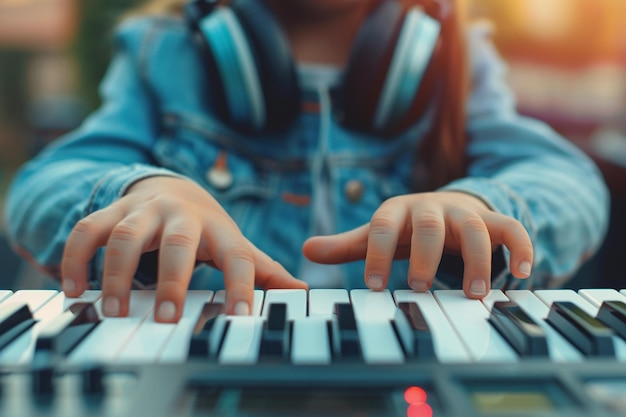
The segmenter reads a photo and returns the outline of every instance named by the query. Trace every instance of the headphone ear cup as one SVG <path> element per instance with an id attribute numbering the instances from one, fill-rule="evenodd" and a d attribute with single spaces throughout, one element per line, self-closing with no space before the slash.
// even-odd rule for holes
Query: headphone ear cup
<path id="1" fill-rule="evenodd" d="M 399 34 L 404 14 L 398 2 L 385 1 L 380 4 L 367 18 L 362 24 L 354 43 L 344 75 L 339 98 L 337 105 L 344 125 L 352 129 L 365 131 L 373 129 L 372 122 L 383 86 L 395 44 Z"/>
<path id="2" fill-rule="evenodd" d="M 349 127 L 357 130 L 372 131 L 378 134 L 392 134 L 406 127 L 418 118 L 428 106 L 434 91 L 429 76 L 436 61 L 433 56 L 439 48 L 441 24 L 417 7 L 404 11 L 398 2 L 383 2 L 367 18 L 356 38 L 346 72 L 341 103 L 345 124 Z M 421 83 L 426 77 L 429 81 L 427 86 Z"/>
<path id="3" fill-rule="evenodd" d="M 216 110 L 219 116 L 236 129 L 245 132 L 259 132 L 278 129 L 284 126 L 295 117 L 299 103 L 299 92 L 295 70 L 288 44 L 279 27 L 267 9 L 258 2 L 243 0 L 234 2 L 231 7 L 219 7 L 197 21 L 196 40 L 200 47 L 204 61 L 207 65 L 210 87 L 216 98 Z"/>
<path id="4" fill-rule="evenodd" d="M 265 107 L 266 122 L 263 130 L 270 131 L 281 130 L 290 124 L 296 117 L 299 112 L 301 98 L 296 69 L 289 43 L 279 24 L 265 5 L 263 1 L 253 0 L 237 0 L 231 6 L 240 21 L 254 55 Z"/>

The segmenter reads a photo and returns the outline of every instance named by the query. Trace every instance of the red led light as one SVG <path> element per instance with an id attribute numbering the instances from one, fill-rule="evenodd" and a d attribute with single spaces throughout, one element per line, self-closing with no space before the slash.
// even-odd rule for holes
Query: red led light
<path id="1" fill-rule="evenodd" d="M 418 405 L 426 403 L 427 399 L 427 395 L 426 391 L 422 388 L 417 386 L 411 386 L 406 389 L 404 393 L 404 398 L 407 403 L 411 405 Z"/>
<path id="2" fill-rule="evenodd" d="M 419 404 L 412 404 L 408 406 L 407 413 L 407 417 L 433 417 L 433 411 L 429 404 L 424 403 Z"/>

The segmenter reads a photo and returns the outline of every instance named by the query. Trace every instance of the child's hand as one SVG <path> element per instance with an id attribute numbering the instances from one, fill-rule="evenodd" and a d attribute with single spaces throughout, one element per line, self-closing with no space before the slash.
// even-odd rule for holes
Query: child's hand
<path id="1" fill-rule="evenodd" d="M 157 321 L 174 322 L 180 318 L 188 286 L 196 261 L 205 261 L 223 270 L 226 290 L 226 309 L 229 314 L 249 314 L 253 301 L 254 284 L 266 288 L 307 288 L 306 284 L 294 278 L 283 267 L 257 248 L 243 236 L 236 224 L 213 197 L 198 185 L 188 180 L 162 176 L 144 179 L 133 185 L 124 196 L 108 207 L 93 213 L 77 223 L 68 238 L 62 261 L 62 283 L 65 293 L 71 297 L 80 295 L 86 289 L 89 263 L 98 247 L 106 246 L 102 283 L 103 313 L 109 316 L 127 316 L 131 284 L 142 254 L 159 249 L 158 276 L 156 295 L 155 317 Z"/>
<path id="2" fill-rule="evenodd" d="M 463 290 L 469 298 L 482 298 L 488 293 L 490 286 L 492 251 L 502 243 L 510 250 L 510 270 L 515 277 L 525 278 L 530 275 L 533 258 L 532 244 L 529 235 L 521 224 L 514 219 L 490 210 L 481 200 L 471 195 L 459 192 L 435 192 L 400 196 L 385 201 L 373 215 L 370 223 L 353 230 L 332 236 L 310 238 L 303 246 L 304 253 L 311 261 L 323 263 L 342 263 L 365 258 L 365 281 L 370 289 L 380 290 L 386 287 L 393 258 L 409 258 L 408 285 L 416 291 L 426 291 L 432 284 L 443 252 L 461 252 L 464 262 Z"/>

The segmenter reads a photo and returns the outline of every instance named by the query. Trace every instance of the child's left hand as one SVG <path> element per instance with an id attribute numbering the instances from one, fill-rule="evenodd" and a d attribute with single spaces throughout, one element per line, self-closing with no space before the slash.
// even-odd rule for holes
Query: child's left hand
<path id="1" fill-rule="evenodd" d="M 530 275 L 533 258 L 533 249 L 529 235 L 521 223 L 512 218 L 493 211 L 480 198 L 461 192 L 434 192 L 398 196 L 385 201 L 372 216 L 370 223 L 347 232 L 330 236 L 317 236 L 306 241 L 303 247 L 304 256 L 315 262 L 333 264 L 365 259 L 365 282 L 370 289 L 381 290 L 387 286 L 393 258 L 409 258 L 408 283 L 411 288 L 418 291 L 427 291 L 431 286 L 444 251 L 461 254 L 464 261 L 463 290 L 469 298 L 482 298 L 489 293 L 493 250 L 502 243 L 510 250 L 510 270 L 516 278 L 525 278 Z"/>

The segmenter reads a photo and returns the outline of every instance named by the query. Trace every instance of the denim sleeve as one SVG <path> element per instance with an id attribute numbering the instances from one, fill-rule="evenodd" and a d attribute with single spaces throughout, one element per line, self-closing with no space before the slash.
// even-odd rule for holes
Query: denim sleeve
<path id="1" fill-rule="evenodd" d="M 467 150 L 469 161 L 467 177 L 455 181 L 442 188 L 470 193 L 480 198 L 494 210 L 516 219 L 521 222 L 528 232 L 534 245 L 534 264 L 532 277 L 524 283 L 518 281 L 516 285 L 541 287 L 558 284 L 562 279 L 571 276 L 580 264 L 595 252 L 601 243 L 606 232 L 609 215 L 609 200 L 607 188 L 597 167 L 584 153 L 543 123 L 516 114 L 514 98 L 505 81 L 506 67 L 489 41 L 485 31 L 476 31 L 470 35 L 470 49 L 473 90 L 469 96 L 467 130 L 469 141 Z M 508 266 L 509 252 L 505 250 L 504 255 Z M 509 271 L 503 271 L 501 278 Z"/>
<path id="2" fill-rule="evenodd" d="M 59 267 L 65 243 L 69 233 L 78 220 L 97 210 L 106 207 L 123 195 L 128 186 L 141 179 L 157 175 L 177 175 L 172 172 L 152 165 L 151 150 L 158 129 L 156 111 L 139 71 L 138 58 L 142 40 L 148 28 L 146 21 L 127 24 L 119 30 L 116 39 L 117 52 L 101 85 L 103 105 L 85 121 L 81 127 L 54 142 L 20 169 L 13 180 L 8 193 L 5 211 L 5 221 L 10 241 L 20 253 L 51 274 L 59 277 Z"/>

